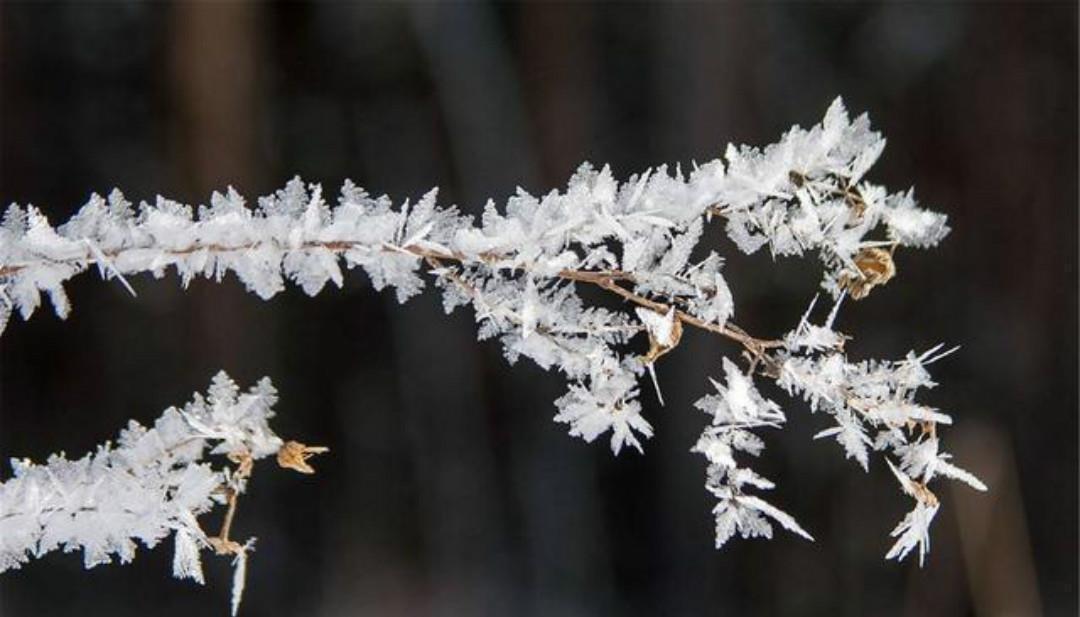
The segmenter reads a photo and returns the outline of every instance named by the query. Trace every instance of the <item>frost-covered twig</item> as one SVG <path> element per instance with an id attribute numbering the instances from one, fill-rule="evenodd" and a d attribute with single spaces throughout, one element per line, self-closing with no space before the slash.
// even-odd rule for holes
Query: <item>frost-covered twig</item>
<path id="1" fill-rule="evenodd" d="M 0 484 L 0 573 L 57 549 L 69 552 L 81 549 L 86 568 L 113 561 L 114 556 L 123 564 L 135 557 L 136 540 L 151 548 L 172 533 L 174 541 L 173 575 L 204 583 L 200 555 L 202 549 L 233 556 L 235 569 L 232 610 L 235 615 L 243 589 L 247 555 L 255 538 L 239 543 L 230 538 L 230 528 L 238 497 L 244 491 L 255 460 L 277 453 L 279 465 L 297 468 L 308 454 L 325 450 L 282 441 L 267 425 L 278 395 L 268 379 L 262 379 L 246 393 L 240 393 L 235 383 L 223 372 L 215 376 L 205 397 L 199 394 L 182 408 L 168 408 L 149 429 L 132 420 L 113 445 L 110 441 L 79 460 L 68 460 L 64 454 L 52 455 L 43 466 L 24 460 L 12 460 L 14 476 Z M 223 503 L 228 509 L 220 533 L 208 536 L 196 518 Z M 207 455 L 225 455 L 238 466 L 234 469 L 203 461 Z"/>
<path id="2" fill-rule="evenodd" d="M 441 290 L 446 310 L 472 305 L 482 339 L 499 338 L 510 363 L 523 356 L 566 375 L 569 391 L 557 400 L 556 420 L 589 442 L 606 433 L 616 455 L 626 446 L 641 450 L 641 438 L 653 435 L 639 403 L 639 379 L 677 345 L 688 328 L 716 334 L 738 342 L 750 362 L 745 374 L 725 359 L 725 383 L 698 404 L 714 418 L 696 447 L 710 460 L 707 488 L 721 500 L 716 510 L 718 546 L 737 531 L 745 536 L 771 534 L 770 520 L 809 538 L 792 517 L 745 490 L 772 488 L 772 483 L 735 464 L 734 451 L 759 453 L 764 444 L 749 430 L 782 425 L 785 415 L 756 391 L 754 377 L 769 378 L 832 416 L 836 425 L 819 435 L 835 437 L 866 468 L 869 449 L 888 452 L 897 463 L 903 489 L 925 506 L 931 494 L 925 484 L 939 474 L 982 485 L 938 454 L 936 426 L 949 417 L 912 401 L 916 388 L 932 385 L 923 368 L 931 358 L 912 354 L 902 362 L 849 362 L 842 348 L 847 337 L 831 330 L 835 307 L 825 326 L 811 326 L 808 315 L 785 337 L 760 337 L 734 325 L 735 302 L 718 253 L 696 254 L 706 225 L 719 222 L 738 250 L 749 254 L 767 246 L 773 257 L 815 254 L 823 266 L 822 287 L 834 298 L 860 299 L 894 278 L 899 247 L 933 247 L 949 232 L 944 215 L 917 207 L 912 191 L 893 193 L 864 179 L 886 144 L 864 115 L 852 120 L 838 98 L 820 123 L 808 130 L 795 127 L 766 149 L 729 146 L 724 157 L 685 171 L 662 166 L 618 182 L 609 167 L 582 166 L 563 190 L 535 196 L 520 190 L 501 208 L 489 201 L 479 221 L 436 203 L 436 191 L 396 208 L 388 197 L 373 197 L 347 181 L 335 208 L 327 204 L 320 187 L 294 180 L 250 209 L 232 188 L 198 209 L 161 198 L 136 210 L 118 191 L 92 199 L 64 225 L 54 228 L 36 208 L 10 207 L 0 231 L 0 328 L 14 309 L 27 318 L 47 293 L 60 317 L 71 310 L 62 283 L 96 263 L 104 277 L 151 273 L 159 277 L 173 267 L 185 286 L 197 275 L 220 280 L 229 271 L 263 299 L 280 292 L 288 278 L 313 295 L 330 282 L 343 285 L 342 267 L 364 269 L 376 288 L 393 287 L 402 302 L 423 290 L 425 269 Z M 892 556 L 902 557 L 923 540 L 932 512 L 906 519 Z M 586 305 L 578 289 L 587 286 L 602 289 L 631 305 L 633 312 Z M 640 333 L 648 339 L 647 351 L 632 341 Z"/>
<path id="3" fill-rule="evenodd" d="M 796 328 L 785 337 L 785 348 L 777 354 L 781 368 L 777 383 L 791 394 L 801 396 L 808 401 L 812 412 L 823 411 L 831 416 L 836 425 L 818 433 L 815 438 L 834 437 L 849 458 L 854 458 L 864 469 L 868 469 L 870 450 L 888 452 L 898 461 L 897 465 L 887 458 L 887 463 L 900 480 L 903 492 L 916 500 L 915 508 L 892 534 L 900 537 L 885 557 L 902 559 L 918 544 L 921 564 L 929 546 L 928 528 L 938 508 L 937 498 L 927 486 L 937 475 L 959 480 L 982 492 L 987 487 L 973 475 L 948 462 L 950 454 L 939 453 L 938 426 L 952 424 L 951 416 L 915 401 L 917 390 L 936 386 L 925 367 L 955 350 L 940 353 L 941 345 L 917 355 L 912 351 L 901 361 L 849 361 L 843 349 L 848 337 L 831 329 L 839 306 L 839 300 L 822 327 L 809 322 L 813 303 Z"/>

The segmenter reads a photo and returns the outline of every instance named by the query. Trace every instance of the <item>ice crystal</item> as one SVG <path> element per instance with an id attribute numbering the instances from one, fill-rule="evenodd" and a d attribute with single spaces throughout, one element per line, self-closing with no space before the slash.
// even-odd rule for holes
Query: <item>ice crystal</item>
<path id="1" fill-rule="evenodd" d="M 211 540 L 198 523 L 197 517 L 226 502 L 224 487 L 241 493 L 245 487 L 244 479 L 216 466 L 205 456 L 215 454 L 242 455 L 255 460 L 276 453 L 283 443 L 268 426 L 277 392 L 265 377 L 246 393 L 240 393 L 235 383 L 223 372 L 215 376 L 206 396 L 198 395 L 182 408 L 169 407 L 149 429 L 132 420 L 113 443 L 107 442 L 80 459 L 71 460 L 62 454 L 51 456 L 44 465 L 24 460 L 11 460 L 14 475 L 0 484 L 0 571 L 18 568 L 29 560 L 58 549 L 68 552 L 82 549 L 85 568 L 116 561 L 127 563 L 134 559 L 137 541 L 150 549 L 173 533 L 174 539 L 173 576 L 204 583 L 200 554 L 211 547 Z M 245 557 L 242 549 L 237 556 L 233 597 L 234 613 L 243 588 Z"/>
<path id="2" fill-rule="evenodd" d="M 793 128 L 767 148 L 729 145 L 723 157 L 684 170 L 660 165 L 619 182 L 609 166 L 582 165 L 563 189 L 535 196 L 521 188 L 501 206 L 489 200 L 478 221 L 438 202 L 435 190 L 399 205 L 345 182 L 335 206 L 326 201 L 321 186 L 295 179 L 251 207 L 231 188 L 197 208 L 162 198 L 135 206 L 118 191 L 92 198 L 65 223 L 56 227 L 35 207 L 11 205 L 0 226 L 0 331 L 13 311 L 28 319 L 47 296 L 60 318 L 72 311 L 63 284 L 91 267 L 133 291 L 134 274 L 175 272 L 184 287 L 198 276 L 219 280 L 231 273 L 262 299 L 275 296 L 290 280 L 310 296 L 344 281 L 344 270 L 363 269 L 375 289 L 391 288 L 401 303 L 423 291 L 428 275 L 441 292 L 446 311 L 472 306 L 481 340 L 497 339 L 511 364 L 523 357 L 566 376 L 569 391 L 557 400 L 555 420 L 589 443 L 605 435 L 615 455 L 628 447 L 640 452 L 653 431 L 640 402 L 639 380 L 649 371 L 659 396 L 658 366 L 691 327 L 739 342 L 749 362 L 745 371 L 725 357 L 715 391 L 696 403 L 711 419 L 693 450 L 708 460 L 706 487 L 719 500 L 714 510 L 718 548 L 735 535 L 771 537 L 773 523 L 809 539 L 793 517 L 751 493 L 774 487 L 737 459 L 761 454 L 764 443 L 754 430 L 783 427 L 786 417 L 778 404 L 761 396 L 754 379 L 771 379 L 829 422 L 816 436 L 833 440 L 865 470 L 880 452 L 917 505 L 893 534 L 899 539 L 886 556 L 902 558 L 918 547 L 921 560 L 929 545 L 928 527 L 939 506 L 928 486 L 938 475 L 986 488 L 939 450 L 938 426 L 951 423 L 951 416 L 915 400 L 916 392 L 934 386 L 925 367 L 943 355 L 938 348 L 895 361 L 850 360 L 845 347 L 849 337 L 833 329 L 841 298 L 860 299 L 895 277 L 898 249 L 935 246 L 949 232 L 945 215 L 918 207 L 911 190 L 893 193 L 865 178 L 886 145 L 864 114 L 852 120 L 839 98 L 811 129 Z M 240 396 L 231 381 L 221 377 L 185 411 L 169 410 L 151 430 L 132 425 L 119 442 L 77 462 L 54 456 L 45 467 L 15 462 L 16 475 L 0 488 L 0 571 L 56 547 L 83 548 L 87 565 L 133 557 L 135 539 L 150 545 L 175 531 L 174 574 L 202 581 L 199 555 L 207 540 L 194 518 L 215 502 L 223 474 L 199 461 L 207 444 L 220 454 L 242 449 L 259 458 L 281 446 L 264 423 L 273 396 L 268 384 Z M 772 341 L 753 337 L 731 323 L 737 307 L 719 253 L 699 251 L 707 226 L 718 222 L 739 251 L 751 254 L 767 246 L 773 257 L 815 255 L 824 269 L 820 285 L 837 302 L 821 326 L 810 322 L 814 305 L 787 334 Z M 590 306 L 579 292 L 586 286 L 610 292 L 631 306 L 632 311 Z M 233 551 L 241 591 L 248 546 Z"/>

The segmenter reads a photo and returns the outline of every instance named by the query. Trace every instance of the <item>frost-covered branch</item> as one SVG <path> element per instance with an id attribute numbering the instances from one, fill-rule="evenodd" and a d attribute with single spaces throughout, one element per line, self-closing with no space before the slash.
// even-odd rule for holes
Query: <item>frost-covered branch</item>
<path id="1" fill-rule="evenodd" d="M 843 348 L 847 337 L 831 330 L 835 309 L 824 326 L 811 325 L 808 314 L 786 337 L 753 336 L 734 324 L 735 300 L 723 273 L 725 258 L 699 248 L 707 225 L 720 225 L 737 250 L 750 254 L 767 247 L 773 257 L 814 255 L 824 267 L 820 286 L 835 299 L 861 299 L 895 277 L 897 249 L 933 247 L 948 233 L 945 215 L 918 207 L 911 190 L 893 193 L 864 179 L 886 144 L 864 115 L 852 120 L 838 98 L 812 129 L 793 128 L 765 149 L 729 146 L 724 157 L 689 169 L 659 167 L 618 182 L 609 167 L 581 166 L 563 190 L 535 196 L 520 189 L 500 207 L 490 200 L 478 221 L 436 201 L 436 191 L 396 207 L 388 197 L 374 197 L 347 181 L 332 208 L 319 187 L 296 179 L 250 208 L 232 188 L 196 209 L 161 197 L 135 208 L 116 190 L 106 198 L 95 196 L 67 222 L 55 228 L 36 208 L 10 207 L 0 228 L 0 328 L 13 310 L 28 318 L 46 294 L 61 318 L 71 310 L 62 284 L 95 265 L 103 277 L 120 279 L 147 272 L 159 278 L 172 268 L 185 286 L 198 275 L 220 280 L 230 271 L 262 299 L 276 295 L 290 279 L 312 296 L 330 282 L 343 285 L 342 267 L 364 269 L 376 289 L 392 287 L 401 302 L 423 291 L 426 276 L 433 277 L 447 311 L 470 304 L 478 322 L 480 339 L 499 339 L 511 364 L 523 356 L 568 378 L 568 392 L 557 400 L 555 419 L 589 442 L 605 434 L 614 453 L 653 435 L 640 403 L 640 381 L 648 371 L 656 384 L 656 367 L 691 328 L 734 340 L 749 360 L 745 372 L 725 359 L 724 382 L 698 405 L 713 418 L 696 447 L 710 461 L 706 487 L 717 496 L 717 546 L 737 532 L 744 536 L 771 535 L 770 520 L 809 539 L 793 518 L 747 490 L 772 488 L 772 483 L 735 463 L 734 452 L 758 454 L 764 446 L 752 429 L 782 426 L 786 415 L 759 394 L 753 380 L 767 378 L 831 416 L 835 425 L 818 435 L 835 437 L 865 469 L 871 450 L 883 451 L 895 464 L 901 487 L 922 506 L 898 528 L 899 541 L 889 556 L 904 557 L 916 544 L 925 551 L 925 530 L 937 506 L 925 484 L 940 474 L 982 485 L 938 454 L 936 425 L 949 423 L 948 416 L 912 401 L 916 389 L 932 385 L 923 367 L 935 358 L 913 354 L 901 362 L 849 362 Z M 590 306 L 578 292 L 595 287 L 623 300 L 633 311 Z"/>
<path id="2" fill-rule="evenodd" d="M 765 443 L 750 430 L 763 427 L 780 428 L 786 421 L 785 415 L 776 403 L 764 399 L 757 391 L 749 377 L 743 374 L 733 362 L 725 358 L 723 364 L 727 385 L 711 381 L 718 393 L 701 398 L 695 406 L 712 416 L 712 422 L 704 431 L 693 450 L 706 456 L 709 463 L 706 488 L 720 500 L 714 510 L 716 521 L 716 547 L 720 549 L 737 531 L 743 538 L 759 536 L 771 538 L 772 528 L 766 517 L 771 518 L 785 528 L 809 540 L 814 540 L 791 516 L 756 496 L 746 494 L 747 487 L 765 490 L 773 489 L 775 484 L 747 468 L 739 468 L 734 458 L 735 452 L 740 451 L 759 456 Z"/>
<path id="3" fill-rule="evenodd" d="M 925 367 L 953 352 L 956 348 L 941 352 L 941 344 L 921 354 L 910 352 L 902 361 L 871 361 L 851 362 L 844 353 L 845 335 L 835 332 L 832 327 L 839 305 L 839 300 L 823 326 L 812 325 L 809 320 L 813 303 L 796 328 L 785 337 L 785 348 L 777 354 L 781 368 L 777 383 L 787 391 L 808 401 L 812 412 L 822 411 L 830 415 L 835 425 L 816 434 L 814 439 L 832 437 L 843 447 L 848 458 L 854 458 L 864 469 L 868 469 L 870 450 L 886 452 L 899 462 L 886 461 L 900 481 L 903 492 L 916 500 L 915 508 L 891 535 L 900 536 L 886 557 L 901 559 L 918 545 L 921 565 L 929 546 L 928 528 L 938 508 L 937 498 L 927 486 L 937 475 L 959 480 L 980 491 L 986 491 L 986 486 L 974 476 L 949 462 L 951 455 L 939 452 L 938 426 L 952 424 L 951 416 L 914 400 L 919 389 L 935 387 Z"/>
<path id="4" fill-rule="evenodd" d="M 182 408 L 169 407 L 149 429 L 132 420 L 114 443 L 107 442 L 82 458 L 70 461 L 62 452 L 41 465 L 25 460 L 11 460 L 14 476 L 0 484 L 0 572 L 19 567 L 29 560 L 59 549 L 69 552 L 82 549 L 86 568 L 118 560 L 126 564 L 135 558 L 136 540 L 151 548 L 172 534 L 174 542 L 173 576 L 204 583 L 200 555 L 204 549 L 233 557 L 234 571 L 232 610 L 235 615 L 242 595 L 247 556 L 255 538 L 239 543 L 228 537 L 238 496 L 244 491 L 255 460 L 276 454 L 280 465 L 310 472 L 303 460 L 311 453 L 326 450 L 283 441 L 267 425 L 278 395 L 268 379 L 262 379 L 246 393 L 240 393 L 235 383 L 223 372 L 215 376 L 205 397 L 199 394 Z M 217 535 L 208 535 L 196 519 L 218 505 L 227 506 L 225 522 Z M 206 455 L 224 455 L 237 466 L 215 465 Z"/>

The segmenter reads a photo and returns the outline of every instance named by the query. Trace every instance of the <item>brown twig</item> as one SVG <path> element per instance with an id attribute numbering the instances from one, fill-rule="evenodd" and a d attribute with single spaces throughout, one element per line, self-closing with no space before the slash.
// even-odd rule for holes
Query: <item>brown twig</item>
<path id="1" fill-rule="evenodd" d="M 228 459 L 236 464 L 237 468 L 224 486 L 227 502 L 227 508 L 219 534 L 207 540 L 219 555 L 236 554 L 242 550 L 241 545 L 230 539 L 230 532 L 236 511 L 239 493 L 236 483 L 250 477 L 252 473 L 254 460 L 250 453 L 245 451 L 229 453 Z"/>
<path id="2" fill-rule="evenodd" d="M 360 248 L 391 253 L 403 253 L 422 258 L 434 269 L 444 267 L 444 262 L 452 261 L 461 264 L 476 262 L 476 258 L 457 251 L 440 250 L 414 245 L 401 247 L 389 244 L 383 244 L 374 249 L 369 245 L 357 242 L 340 241 L 309 241 L 300 245 L 299 249 L 322 249 L 340 253 Z M 634 273 L 617 270 L 584 270 L 564 269 L 557 273 L 558 278 L 594 285 L 615 294 L 636 305 L 666 314 L 670 306 L 634 293 L 619 284 L 619 282 L 635 282 Z M 775 361 L 766 354 L 768 350 L 783 346 L 782 341 L 757 338 L 750 335 L 733 324 L 721 325 L 707 322 L 677 309 L 676 318 L 683 324 L 723 336 L 739 343 L 756 359 L 760 360 L 768 370 L 775 369 Z M 253 250 L 259 247 L 261 243 L 252 243 L 234 246 L 229 246 L 212 243 L 162 251 L 165 255 L 182 256 L 204 251 L 220 254 Z M 50 262 L 55 265 L 67 265 L 81 267 L 98 262 L 91 253 L 82 256 Z M 0 267 L 0 277 L 13 275 L 31 266 L 31 264 L 15 264 Z M 503 256 L 492 253 L 479 254 L 480 262 L 489 265 L 496 265 Z M 143 250 L 139 248 L 108 251 L 101 253 L 109 260 L 115 259 L 126 250 Z M 454 271 L 447 276 L 459 284 L 464 283 Z M 518 266 L 514 269 L 524 269 Z"/>
<path id="3" fill-rule="evenodd" d="M 245 550 L 243 545 L 229 538 L 237 507 L 239 496 L 238 483 L 251 477 L 254 466 L 254 459 L 248 451 L 239 451 L 228 454 L 228 459 L 238 466 L 227 483 L 222 486 L 226 496 L 227 507 L 219 534 L 207 540 L 218 555 L 237 555 Z M 280 467 L 292 469 L 307 474 L 315 473 L 306 460 L 317 454 L 328 452 L 329 448 L 318 446 L 309 446 L 293 441 L 287 441 L 278 451 L 277 460 Z"/>

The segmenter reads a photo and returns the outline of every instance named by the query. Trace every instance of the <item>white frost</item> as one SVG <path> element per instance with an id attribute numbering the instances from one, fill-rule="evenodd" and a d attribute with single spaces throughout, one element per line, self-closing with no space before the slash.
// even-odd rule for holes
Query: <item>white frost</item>
<path id="1" fill-rule="evenodd" d="M 150 548 L 174 533 L 173 576 L 204 582 L 199 552 L 211 547 L 196 518 L 224 501 L 219 489 L 228 482 L 227 470 L 204 461 L 206 455 L 245 452 L 257 459 L 276 453 L 283 442 L 268 428 L 277 393 L 266 378 L 243 394 L 223 371 L 215 376 L 206 396 L 198 395 L 181 409 L 168 408 L 149 429 L 133 421 L 121 432 L 115 444 L 108 442 L 79 460 L 69 460 L 63 455 L 52 455 L 44 465 L 12 460 L 14 476 L 0 483 L 0 571 L 17 568 L 29 560 L 61 548 L 66 552 L 82 549 L 86 568 L 112 561 L 114 554 L 122 564 L 133 560 L 137 541 Z M 246 559 L 236 560 L 239 589 L 234 591 L 234 608 L 239 599 Z M 228 484 L 236 490 L 244 490 L 242 481 Z"/>
<path id="2" fill-rule="evenodd" d="M 746 374 L 725 357 L 715 393 L 696 402 L 711 420 L 693 449 L 708 459 L 706 487 L 716 496 L 716 546 L 735 535 L 772 537 L 772 522 L 809 539 L 791 516 L 745 491 L 772 489 L 772 482 L 739 465 L 736 456 L 760 454 L 765 444 L 751 429 L 783 426 L 785 414 L 754 387 L 754 368 L 830 421 L 816 436 L 836 439 L 847 456 L 868 469 L 871 452 L 885 452 L 899 463 L 897 473 L 921 486 L 942 475 L 984 490 L 983 484 L 940 452 L 934 427 L 952 422 L 950 415 L 914 401 L 917 391 L 934 386 L 925 367 L 942 356 L 937 348 L 893 362 L 849 359 L 834 321 L 844 289 L 863 275 L 855 262 L 861 251 L 888 246 L 931 247 L 949 233 L 945 215 L 918 207 L 912 191 L 892 192 L 865 179 L 886 145 L 865 114 L 852 119 L 839 97 L 828 108 L 822 121 L 809 129 L 794 127 L 766 148 L 729 145 L 723 157 L 694 166 L 690 173 L 660 165 L 620 181 L 608 166 L 581 165 L 563 189 L 535 195 L 520 188 L 501 205 L 489 200 L 478 220 L 440 204 L 435 189 L 413 202 L 374 196 L 346 181 L 334 205 L 320 186 L 295 179 L 251 205 L 232 188 L 195 207 L 161 197 L 135 206 L 115 189 L 105 197 L 94 194 L 70 220 L 56 227 L 34 206 L 9 206 L 0 226 L 0 332 L 14 311 L 27 319 L 47 297 L 62 319 L 72 310 L 63 285 L 91 267 L 135 292 L 139 273 L 161 278 L 171 269 L 185 288 L 196 276 L 219 280 L 231 274 L 264 300 L 282 292 L 289 280 L 309 295 L 344 284 L 345 270 L 362 269 L 375 290 L 392 289 L 401 303 L 420 293 L 432 276 L 448 312 L 468 304 L 474 311 L 480 339 L 498 340 L 509 363 L 524 357 L 567 378 L 568 392 L 557 400 L 555 420 L 589 443 L 605 435 L 614 454 L 652 436 L 654 430 L 642 413 L 638 384 L 646 368 L 631 341 L 644 329 L 659 346 L 674 347 L 678 317 L 733 336 L 735 303 L 720 254 L 702 249 L 707 226 L 717 221 L 738 250 L 749 254 L 767 247 L 772 256 L 815 256 L 823 266 L 821 286 L 838 300 L 822 326 L 809 322 L 813 305 L 777 347 L 761 350 Z M 14 461 L 15 476 L 0 486 L 0 572 L 48 550 L 83 548 L 86 566 L 134 556 L 136 539 L 149 546 L 175 531 L 174 574 L 202 581 L 199 553 L 207 541 L 193 518 L 219 501 L 222 472 L 201 461 L 205 446 L 220 454 L 242 449 L 264 457 L 281 444 L 265 423 L 275 396 L 268 381 L 241 395 L 231 381 L 222 375 L 185 410 L 169 409 L 150 430 L 132 423 L 117 442 L 75 462 L 56 455 L 44 466 Z M 894 533 L 900 538 L 888 556 L 902 558 L 917 546 L 924 555 L 936 507 L 921 502 Z M 581 286 L 600 286 L 642 306 L 671 307 L 665 312 L 590 307 L 579 292 Z M 237 555 L 234 612 L 243 588 L 246 551 Z M 647 366 L 655 380 L 656 355 Z"/>

